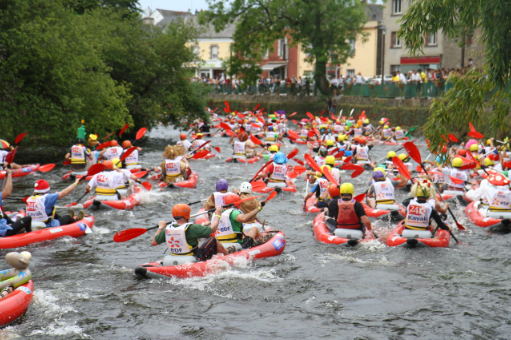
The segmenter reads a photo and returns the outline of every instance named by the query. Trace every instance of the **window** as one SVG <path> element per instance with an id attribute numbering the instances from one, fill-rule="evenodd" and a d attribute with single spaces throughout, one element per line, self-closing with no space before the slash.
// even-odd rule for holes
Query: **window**
<path id="1" fill-rule="evenodd" d="M 391 72 L 395 72 L 400 71 L 400 65 L 391 65 Z"/>
<path id="2" fill-rule="evenodd" d="M 346 72 L 347 72 L 347 76 L 354 77 L 355 75 L 355 69 L 347 69 Z"/>
<path id="3" fill-rule="evenodd" d="M 350 54 L 353 56 L 355 53 L 355 47 L 356 41 L 354 40 L 348 40 L 348 43 L 350 47 Z"/>
<path id="4" fill-rule="evenodd" d="M 391 47 L 393 48 L 397 48 L 401 47 L 401 43 L 399 38 L 397 34 L 397 32 L 391 32 Z"/>
<path id="5" fill-rule="evenodd" d="M 269 48 L 268 50 L 267 48 L 265 53 L 263 53 L 263 59 L 265 59 L 269 58 Z"/>
<path id="6" fill-rule="evenodd" d="M 426 44 L 428 46 L 436 46 L 437 44 L 437 33 L 435 32 L 427 35 Z"/>
<path id="7" fill-rule="evenodd" d="M 212 45 L 211 48 L 211 59 L 215 60 L 218 59 L 218 46 Z"/>
<path id="8" fill-rule="evenodd" d="M 402 0 L 392 0 L 392 14 L 401 14 L 402 12 Z"/>
<path id="9" fill-rule="evenodd" d="M 282 59 L 286 59 L 286 45 L 287 39 L 279 39 L 278 42 L 278 48 L 277 55 Z"/>

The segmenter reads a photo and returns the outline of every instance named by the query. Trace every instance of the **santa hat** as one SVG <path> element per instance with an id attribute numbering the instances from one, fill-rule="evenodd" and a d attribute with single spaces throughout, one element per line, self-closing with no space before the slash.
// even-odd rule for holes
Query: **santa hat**
<path id="1" fill-rule="evenodd" d="M 510 182 L 507 178 L 499 174 L 497 175 L 491 175 L 488 180 L 492 185 L 500 187 L 501 186 L 509 186 Z"/>
<path id="2" fill-rule="evenodd" d="M 40 179 L 40 180 L 37 181 L 34 186 L 34 192 L 39 193 L 45 193 L 49 192 L 50 188 L 50 187 L 49 183 L 45 180 Z"/>

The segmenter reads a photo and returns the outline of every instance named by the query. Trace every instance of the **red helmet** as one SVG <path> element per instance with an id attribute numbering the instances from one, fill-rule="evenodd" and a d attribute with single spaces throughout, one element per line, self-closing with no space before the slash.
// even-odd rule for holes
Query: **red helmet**
<path id="1" fill-rule="evenodd" d="M 131 142 L 129 140 L 124 140 L 126 141 L 123 141 L 122 146 L 125 150 L 126 149 L 132 146 Z"/>
<path id="2" fill-rule="evenodd" d="M 248 140 L 248 134 L 246 132 L 242 132 L 238 135 L 238 139 L 242 142 L 244 142 Z"/>
<path id="3" fill-rule="evenodd" d="M 118 146 L 118 142 L 116 140 L 112 140 L 110 143 L 111 144 L 109 145 L 113 147 Z"/>
<path id="4" fill-rule="evenodd" d="M 355 136 L 353 140 L 355 143 L 358 142 L 360 142 L 360 136 Z"/>
<path id="5" fill-rule="evenodd" d="M 180 139 L 183 140 L 185 140 L 187 136 L 185 135 L 187 134 L 181 133 L 180 135 Z"/>
<path id="6" fill-rule="evenodd" d="M 466 150 L 464 149 L 458 149 L 457 151 L 457 155 L 465 157 L 467 154 Z"/>
<path id="7" fill-rule="evenodd" d="M 366 138 L 364 137 L 360 137 L 359 139 L 359 143 L 363 145 L 367 144 L 366 143 Z"/>
<path id="8" fill-rule="evenodd" d="M 106 169 L 113 170 L 113 162 L 109 160 L 104 160 L 102 164 L 104 165 Z"/>
<path id="9" fill-rule="evenodd" d="M 186 219 L 188 221 L 189 217 L 190 219 L 191 208 L 189 205 L 185 204 L 176 204 L 172 209 L 172 214 L 175 219 L 182 218 Z"/>
<path id="10" fill-rule="evenodd" d="M 339 186 L 335 185 L 336 184 L 331 184 L 329 187 L 329 194 L 331 198 L 335 197 L 340 196 L 340 191 Z"/>
<path id="11" fill-rule="evenodd" d="M 226 195 L 224 199 L 226 205 L 238 202 L 239 200 L 240 202 L 240 197 L 236 194 L 232 193 L 227 195 Z"/>

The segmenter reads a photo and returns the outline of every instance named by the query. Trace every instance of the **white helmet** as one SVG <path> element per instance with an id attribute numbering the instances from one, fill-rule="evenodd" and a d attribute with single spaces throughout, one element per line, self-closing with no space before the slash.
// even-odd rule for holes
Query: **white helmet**
<path id="1" fill-rule="evenodd" d="M 247 193 L 251 194 L 252 192 L 252 185 L 248 182 L 243 182 L 240 186 L 240 193 Z"/>

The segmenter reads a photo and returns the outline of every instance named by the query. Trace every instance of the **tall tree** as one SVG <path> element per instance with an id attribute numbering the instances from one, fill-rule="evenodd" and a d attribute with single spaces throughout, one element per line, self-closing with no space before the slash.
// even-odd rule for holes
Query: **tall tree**
<path id="1" fill-rule="evenodd" d="M 486 129 L 495 133 L 504 130 L 507 126 L 509 107 L 511 96 L 505 89 L 506 85 L 509 81 L 511 68 L 511 22 L 509 18 L 511 14 L 511 7 L 507 1 L 501 0 L 475 1 L 458 0 L 432 1 L 428 0 L 415 0 L 401 20 L 401 26 L 398 33 L 403 39 L 411 54 L 416 55 L 422 53 L 426 35 L 430 32 L 441 32 L 450 38 L 455 38 L 460 32 L 460 27 L 468 32 L 479 27 L 483 33 L 479 43 L 485 46 L 485 56 L 484 67 L 479 70 L 473 70 L 462 75 L 452 74 L 447 81 L 453 86 L 445 95 L 443 99 L 435 99 L 431 109 L 432 113 L 425 128 L 425 135 L 433 141 L 433 146 L 442 143 L 442 134 L 450 133 L 449 128 L 465 128 L 471 122 L 480 129 Z"/>
<path id="2" fill-rule="evenodd" d="M 200 18 L 201 23 L 212 23 L 217 31 L 224 29 L 227 25 L 236 25 L 234 36 L 233 57 L 241 60 L 237 63 L 231 63 L 239 68 L 244 67 L 255 67 L 262 60 L 262 56 L 268 49 L 272 50 L 275 40 L 290 37 L 290 45 L 300 45 L 301 49 L 308 55 L 307 61 L 315 64 L 314 80 L 321 92 L 325 94 L 329 92 L 329 84 L 326 78 L 327 64 L 344 63 L 351 54 L 350 41 L 355 41 L 362 33 L 362 29 L 366 19 L 363 3 L 359 0 L 208 0 L 209 10 L 202 12 Z"/>

